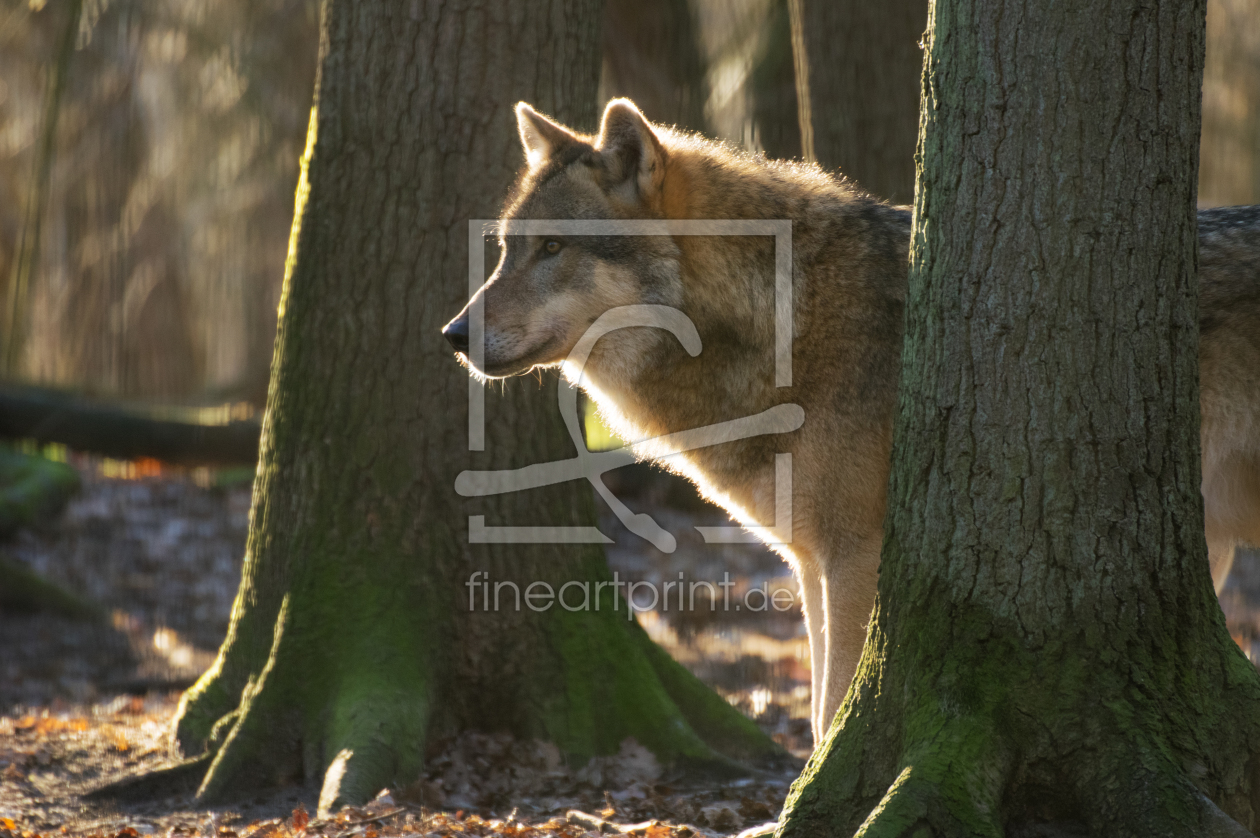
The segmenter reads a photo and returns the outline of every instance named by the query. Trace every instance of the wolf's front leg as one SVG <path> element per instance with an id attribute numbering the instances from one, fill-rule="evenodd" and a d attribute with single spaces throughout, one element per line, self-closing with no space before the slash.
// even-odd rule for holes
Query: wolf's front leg
<path id="1" fill-rule="evenodd" d="M 862 652 L 875 597 L 882 536 L 880 532 L 861 542 L 858 547 L 827 558 L 822 564 L 824 605 L 826 616 L 825 636 L 826 642 L 824 683 L 820 694 L 815 694 L 816 747 L 822 743 L 849 688 Z"/>
<path id="2" fill-rule="evenodd" d="M 811 729 L 815 743 L 819 743 L 826 730 L 822 725 L 820 699 L 824 691 L 826 663 L 826 615 L 821 572 L 817 564 L 802 562 L 797 574 L 802 596 L 803 614 L 809 642 L 811 675 L 811 704 L 810 713 Z"/>

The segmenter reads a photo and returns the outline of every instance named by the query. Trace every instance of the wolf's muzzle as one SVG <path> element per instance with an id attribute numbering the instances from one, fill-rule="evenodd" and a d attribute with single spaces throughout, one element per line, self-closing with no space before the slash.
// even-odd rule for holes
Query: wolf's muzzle
<path id="1" fill-rule="evenodd" d="M 449 323 L 443 328 L 442 333 L 457 352 L 467 353 L 469 346 L 469 323 L 466 315 L 461 315 Z"/>

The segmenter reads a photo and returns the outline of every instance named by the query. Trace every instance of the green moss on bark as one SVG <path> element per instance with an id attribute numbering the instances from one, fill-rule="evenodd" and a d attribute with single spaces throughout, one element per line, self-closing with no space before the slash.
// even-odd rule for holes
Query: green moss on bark
<path id="1" fill-rule="evenodd" d="M 1135 656 L 1113 670 L 1092 659 L 1083 631 L 1050 648 L 1017 642 L 1020 631 L 987 611 L 957 606 L 899 610 L 897 626 L 875 631 L 862 669 L 830 733 L 794 787 L 785 810 L 783 835 L 910 835 L 922 824 L 940 835 L 1003 835 L 1010 823 L 1077 823 L 1100 835 L 1200 835 L 1224 813 L 1246 825 L 1255 817 L 1250 799 L 1252 754 L 1260 747 L 1260 728 L 1254 710 L 1260 703 L 1260 689 L 1254 669 L 1229 638 L 1219 620 L 1208 619 L 1168 640 L 1157 657 Z M 953 618 L 953 632 L 923 629 L 947 613 Z M 969 625 L 987 627 L 985 639 L 962 641 Z M 1134 636 L 1125 645 L 1137 649 L 1150 646 L 1147 637 Z"/>

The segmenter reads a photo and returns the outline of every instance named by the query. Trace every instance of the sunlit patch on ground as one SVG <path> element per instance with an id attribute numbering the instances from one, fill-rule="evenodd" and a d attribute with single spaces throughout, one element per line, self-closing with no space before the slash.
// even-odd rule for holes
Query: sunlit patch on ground
<path id="1" fill-rule="evenodd" d="M 9 828 L 15 835 L 64 827 L 71 835 L 99 831 L 115 832 L 130 826 L 148 834 L 156 831 L 138 817 L 123 816 L 107 811 L 84 810 L 76 796 L 112 777 L 160 765 L 166 760 L 168 723 L 178 700 L 178 694 L 153 694 L 147 697 L 121 695 L 111 701 L 92 705 L 71 705 L 59 699 L 44 707 L 19 707 L 0 718 L 0 818 L 14 823 Z"/>
<path id="2" fill-rule="evenodd" d="M 103 475 L 108 461 L 71 456 L 83 479 L 83 487 L 58 520 L 38 529 L 20 531 L 3 549 L 6 556 L 73 593 L 104 607 L 111 616 L 110 625 L 98 626 L 48 614 L 4 614 L 0 626 L 0 713 L 14 705 L 45 706 L 56 699 L 85 704 L 118 694 L 186 687 L 208 666 L 224 634 L 239 579 L 250 496 L 249 482 L 202 488 L 185 471 L 146 477 Z M 114 467 L 109 470 L 129 475 L 132 470 Z"/>

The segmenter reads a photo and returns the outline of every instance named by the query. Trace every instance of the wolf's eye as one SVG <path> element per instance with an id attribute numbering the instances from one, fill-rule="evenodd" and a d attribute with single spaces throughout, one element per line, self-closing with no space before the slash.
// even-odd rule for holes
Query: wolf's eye
<path id="1" fill-rule="evenodd" d="M 561 242 L 553 239 L 549 239 L 544 242 L 543 248 L 546 253 L 550 255 L 556 255 L 562 248 Z"/>

